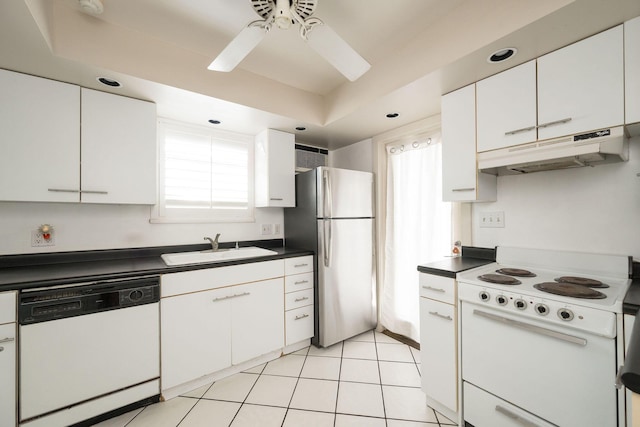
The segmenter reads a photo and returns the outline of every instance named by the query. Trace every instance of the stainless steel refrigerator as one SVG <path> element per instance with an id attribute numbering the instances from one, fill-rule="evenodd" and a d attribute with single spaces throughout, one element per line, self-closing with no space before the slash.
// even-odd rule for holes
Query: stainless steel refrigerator
<path id="1" fill-rule="evenodd" d="M 296 208 L 284 208 L 285 240 L 286 246 L 315 250 L 315 335 L 312 341 L 316 346 L 326 347 L 374 328 L 376 324 L 376 308 L 374 246 L 375 221 L 374 212 L 374 177 L 372 173 L 325 167 L 321 167 L 296 175 Z"/>

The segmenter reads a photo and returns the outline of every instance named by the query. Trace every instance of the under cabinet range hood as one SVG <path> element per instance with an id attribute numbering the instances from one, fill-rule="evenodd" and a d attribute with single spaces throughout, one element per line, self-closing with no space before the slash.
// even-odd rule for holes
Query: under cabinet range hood
<path id="1" fill-rule="evenodd" d="M 506 148 L 478 153 L 478 169 L 483 172 L 498 175 L 507 175 L 529 173 L 543 171 L 591 166 L 628 160 L 628 139 L 625 134 L 624 128 L 620 126 L 581 134 L 534 142 Z"/>

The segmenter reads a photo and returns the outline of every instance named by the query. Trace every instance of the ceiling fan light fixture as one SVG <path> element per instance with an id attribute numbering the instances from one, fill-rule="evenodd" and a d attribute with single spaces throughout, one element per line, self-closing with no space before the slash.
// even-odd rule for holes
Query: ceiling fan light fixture
<path id="1" fill-rule="evenodd" d="M 275 24 L 281 29 L 285 30 L 290 28 L 292 24 L 293 19 L 290 8 L 291 8 L 290 0 L 277 0 L 276 4 L 275 19 Z"/>
<path id="2" fill-rule="evenodd" d="M 81 10 L 85 13 L 92 15 L 99 15 L 103 13 L 104 9 L 103 5 L 101 0 L 78 0 L 78 4 Z"/>

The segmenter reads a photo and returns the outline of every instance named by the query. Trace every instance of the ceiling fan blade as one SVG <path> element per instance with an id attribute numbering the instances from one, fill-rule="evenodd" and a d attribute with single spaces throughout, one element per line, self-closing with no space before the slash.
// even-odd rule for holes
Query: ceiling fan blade
<path id="1" fill-rule="evenodd" d="M 223 50 L 207 68 L 210 70 L 225 72 L 231 72 L 262 40 L 266 34 L 266 30 L 260 26 L 250 24 L 241 31 Z"/>
<path id="2" fill-rule="evenodd" d="M 306 41 L 313 49 L 333 66 L 342 74 L 351 81 L 355 81 L 371 68 L 370 64 L 365 60 L 332 29 L 325 24 L 313 25 L 311 30 L 306 33 Z"/>

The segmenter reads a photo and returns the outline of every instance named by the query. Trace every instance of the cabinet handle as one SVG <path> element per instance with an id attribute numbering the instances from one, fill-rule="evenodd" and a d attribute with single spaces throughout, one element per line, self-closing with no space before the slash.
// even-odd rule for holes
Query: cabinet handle
<path id="1" fill-rule="evenodd" d="M 307 314 L 302 314 L 304 315 L 296 316 L 295 316 L 294 320 L 299 320 L 309 317 L 309 315 Z"/>
<path id="2" fill-rule="evenodd" d="M 71 193 L 80 193 L 80 190 L 65 189 L 49 188 L 48 187 L 48 191 L 51 192 Z"/>
<path id="3" fill-rule="evenodd" d="M 271 201 L 283 201 L 283 198 L 270 198 Z"/>
<path id="4" fill-rule="evenodd" d="M 430 286 L 422 286 L 423 289 L 431 290 L 437 292 L 443 292 L 441 293 L 447 292 L 443 289 L 438 288 L 434 288 Z"/>
<path id="5" fill-rule="evenodd" d="M 437 312 L 428 311 L 430 312 L 427 312 L 431 315 L 450 321 L 454 319 L 452 317 L 447 315 L 447 316 L 441 314 Z"/>
<path id="6" fill-rule="evenodd" d="M 235 298 L 246 296 L 250 295 L 250 292 L 245 292 L 241 294 L 236 294 L 230 295 L 223 297 L 219 297 L 212 300 L 214 302 L 230 299 Z"/>
<path id="7" fill-rule="evenodd" d="M 8 338 L 0 339 L 0 344 L 1 344 L 7 343 L 15 341 L 15 338 L 11 337 L 6 337 Z"/>
<path id="8" fill-rule="evenodd" d="M 567 118 L 550 122 L 538 125 L 537 127 L 540 128 L 545 128 L 551 126 L 553 126 L 566 123 L 572 120 L 572 118 L 570 117 L 568 118 Z"/>
<path id="9" fill-rule="evenodd" d="M 455 188 L 450 191 L 456 192 L 460 192 L 475 191 L 475 187 L 472 187 L 468 188 Z"/>
<path id="10" fill-rule="evenodd" d="M 310 299 L 307 297 L 301 297 L 303 298 L 298 298 L 293 301 L 295 302 L 299 302 L 304 301 Z"/>
<path id="11" fill-rule="evenodd" d="M 520 129 L 514 130 L 506 132 L 505 131 L 505 136 L 513 135 L 524 132 L 530 131 L 536 129 L 536 126 L 529 126 L 531 127 L 527 127 Z"/>
<path id="12" fill-rule="evenodd" d="M 305 280 L 302 281 L 294 282 L 294 285 L 297 285 L 309 283 L 309 281 Z"/>
<path id="13" fill-rule="evenodd" d="M 522 425 L 528 427 L 540 427 L 539 425 L 533 422 L 528 420 L 500 405 L 496 405 L 495 411 L 503 414 Z"/>
<path id="14" fill-rule="evenodd" d="M 309 266 L 308 265 L 307 263 L 302 263 L 304 264 L 298 264 L 294 265 L 294 268 L 297 268 Z"/>
<path id="15" fill-rule="evenodd" d="M 81 190 L 80 193 L 92 194 L 96 194 L 107 195 L 108 193 L 107 191 L 103 191 L 87 190 Z"/>

